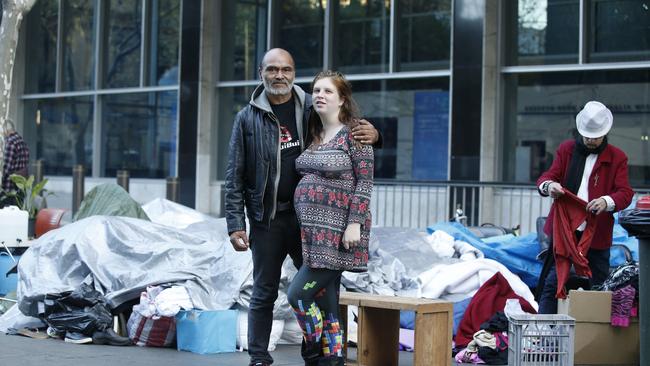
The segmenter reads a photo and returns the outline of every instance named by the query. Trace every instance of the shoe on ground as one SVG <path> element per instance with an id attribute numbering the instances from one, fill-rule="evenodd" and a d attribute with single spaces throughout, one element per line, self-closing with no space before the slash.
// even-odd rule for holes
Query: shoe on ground
<path id="1" fill-rule="evenodd" d="M 262 362 L 256 362 L 254 363 L 250 363 L 250 365 L 248 366 L 271 366 L 271 364 Z"/>
<path id="2" fill-rule="evenodd" d="M 65 336 L 64 341 L 68 343 L 81 344 L 88 344 L 93 342 L 92 338 L 81 333 L 75 332 L 66 332 Z"/>
<path id="3" fill-rule="evenodd" d="M 46 331 L 46 334 L 51 338 L 61 339 L 62 338 L 65 336 L 65 332 L 59 332 L 54 328 L 52 327 L 48 327 Z"/>
<path id="4" fill-rule="evenodd" d="M 114 330 L 109 328 L 103 331 L 94 331 L 92 338 L 92 343 L 102 345 L 123 346 L 128 346 L 132 345 L 132 341 L 128 337 L 124 337 L 117 334 Z"/>

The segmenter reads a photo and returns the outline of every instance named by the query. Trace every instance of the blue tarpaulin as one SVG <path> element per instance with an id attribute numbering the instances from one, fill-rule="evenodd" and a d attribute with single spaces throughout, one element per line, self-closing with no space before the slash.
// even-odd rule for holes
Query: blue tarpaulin
<path id="1" fill-rule="evenodd" d="M 519 236 L 505 235 L 501 238 L 493 237 L 486 241 L 480 239 L 464 226 L 454 222 L 442 222 L 431 225 L 427 229 L 430 234 L 437 230 L 441 230 L 453 236 L 455 240 L 465 241 L 483 252 L 486 258 L 495 260 L 506 266 L 510 271 L 519 276 L 526 285 L 535 287 L 542 268 L 543 263 L 535 258 L 541 249 L 535 233 Z M 613 238 L 613 244 L 620 244 L 626 246 L 630 251 L 634 260 L 638 262 L 638 240 L 633 237 L 629 237 L 626 230 L 616 223 L 614 227 Z M 610 267 L 616 267 L 626 262 L 624 250 L 615 246 L 611 249 Z"/>

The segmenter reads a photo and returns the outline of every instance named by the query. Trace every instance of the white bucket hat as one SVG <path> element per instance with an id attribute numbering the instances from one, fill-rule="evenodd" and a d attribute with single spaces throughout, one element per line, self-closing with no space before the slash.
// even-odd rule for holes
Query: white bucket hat
<path id="1" fill-rule="evenodd" d="M 613 120 L 613 116 L 610 110 L 602 103 L 595 101 L 589 101 L 580 112 L 576 115 L 576 126 L 578 131 L 583 137 L 590 138 L 600 138 L 608 133 L 612 126 Z"/>

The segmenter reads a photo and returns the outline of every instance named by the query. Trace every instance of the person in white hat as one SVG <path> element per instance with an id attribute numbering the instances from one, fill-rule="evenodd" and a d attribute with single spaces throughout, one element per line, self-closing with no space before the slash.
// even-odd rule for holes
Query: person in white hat
<path id="1" fill-rule="evenodd" d="M 549 170 L 543 173 L 537 181 L 540 194 L 558 199 L 568 191 L 585 201 L 588 215 L 594 215 L 594 223 L 590 228 L 593 234 L 587 255 L 591 272 L 591 287 L 600 286 L 607 277 L 609 269 L 609 261 L 614 219 L 613 212 L 624 209 L 630 204 L 634 194 L 628 182 L 628 158 L 622 150 L 608 143 L 607 136 L 613 124 L 613 115 L 605 105 L 596 101 L 589 101 L 576 116 L 576 127 L 580 136 L 576 139 L 563 142 L 557 149 L 556 156 Z M 541 293 L 538 288 L 540 313 L 557 313 L 557 305 L 558 281 L 552 254 L 544 267 L 550 269 L 546 278 L 540 277 Z M 552 207 L 544 229 L 545 233 L 551 237 L 553 232 L 554 211 Z M 586 226 L 586 220 L 573 232 L 578 242 Z"/>

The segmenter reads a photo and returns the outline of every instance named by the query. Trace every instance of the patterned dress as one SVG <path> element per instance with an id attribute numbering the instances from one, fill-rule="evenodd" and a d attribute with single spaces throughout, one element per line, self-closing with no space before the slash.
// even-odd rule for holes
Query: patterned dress
<path id="1" fill-rule="evenodd" d="M 302 248 L 304 264 L 312 268 L 321 268 L 359 272 L 367 270 L 369 234 L 371 225 L 371 217 L 369 207 L 372 192 L 374 156 L 372 147 L 367 145 L 358 146 L 354 143 L 348 127 L 344 126 L 331 140 L 321 145 L 313 144 L 296 159 L 296 169 L 302 177 L 295 191 L 294 202 L 301 229 Z M 349 223 L 361 223 L 361 237 L 360 244 L 348 250 L 342 244 L 343 233 Z"/>

